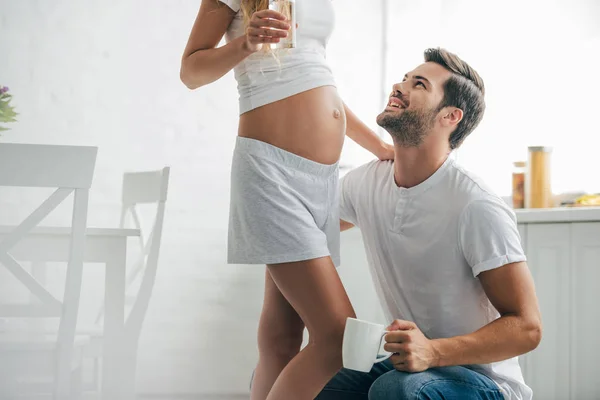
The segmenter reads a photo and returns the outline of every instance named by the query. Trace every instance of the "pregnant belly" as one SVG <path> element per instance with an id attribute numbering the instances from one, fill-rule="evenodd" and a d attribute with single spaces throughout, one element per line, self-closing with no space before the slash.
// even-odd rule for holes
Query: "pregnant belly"
<path id="1" fill-rule="evenodd" d="M 258 108 L 244 114 L 240 118 L 239 135 L 245 137 L 263 141 L 275 146 L 303 157 L 324 164 L 333 164 L 339 160 L 345 135 L 346 121 L 343 103 L 340 98 L 335 87 L 325 85 Z"/>

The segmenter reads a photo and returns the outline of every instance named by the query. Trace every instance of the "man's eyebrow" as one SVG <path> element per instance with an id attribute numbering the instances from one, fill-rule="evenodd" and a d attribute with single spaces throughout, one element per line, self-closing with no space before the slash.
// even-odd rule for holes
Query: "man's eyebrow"
<path id="1" fill-rule="evenodd" d="M 418 75 L 414 76 L 414 79 L 421 80 L 422 80 L 426 82 L 431 85 L 431 82 L 426 78 L 422 76 Z M 408 74 L 405 74 L 404 78 L 405 80 L 409 78 Z"/>

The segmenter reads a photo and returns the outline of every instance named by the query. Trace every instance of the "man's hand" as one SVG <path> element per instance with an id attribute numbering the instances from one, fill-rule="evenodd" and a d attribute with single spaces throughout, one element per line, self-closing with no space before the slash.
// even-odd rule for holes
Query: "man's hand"
<path id="1" fill-rule="evenodd" d="M 426 338 L 419 328 L 413 322 L 400 320 L 396 320 L 386 330 L 392 331 L 386 335 L 386 343 L 383 348 L 387 351 L 395 353 L 390 359 L 396 370 L 406 372 L 421 372 L 437 365 L 439 357 L 432 340 Z"/>

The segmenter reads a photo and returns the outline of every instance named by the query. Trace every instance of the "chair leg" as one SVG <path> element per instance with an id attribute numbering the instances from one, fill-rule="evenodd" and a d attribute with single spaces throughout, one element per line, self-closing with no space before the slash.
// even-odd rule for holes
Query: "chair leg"
<path id="1" fill-rule="evenodd" d="M 123 372 L 124 376 L 122 381 L 126 400 L 127 399 L 134 399 L 135 397 L 136 376 L 137 364 L 137 343 L 131 343 L 127 350 L 127 355 L 125 364 L 123 367 Z"/>
<path id="2" fill-rule="evenodd" d="M 100 372 L 101 374 L 100 361 L 100 357 L 96 356 L 97 357 L 94 357 L 93 380 L 93 384 L 95 389 L 99 394 L 100 391 L 100 385 L 101 379 Z"/>
<path id="3" fill-rule="evenodd" d="M 83 373 L 81 363 L 79 367 L 72 371 L 71 376 L 71 393 L 70 400 L 82 400 L 83 396 Z"/>
<path id="4" fill-rule="evenodd" d="M 70 380 L 72 359 L 74 352 L 74 344 L 81 291 L 83 268 L 83 262 L 89 191 L 80 189 L 76 189 L 74 193 L 74 206 L 71 236 L 71 245 L 69 251 L 69 259 L 63 301 L 63 306 L 60 325 L 59 324 L 56 360 L 56 379 L 54 393 L 54 400 L 62 400 L 69 397 L 71 387 Z"/>

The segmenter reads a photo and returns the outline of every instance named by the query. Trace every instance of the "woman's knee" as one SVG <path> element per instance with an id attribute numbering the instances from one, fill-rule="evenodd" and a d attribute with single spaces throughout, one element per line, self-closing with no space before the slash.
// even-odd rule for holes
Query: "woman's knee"
<path id="1" fill-rule="evenodd" d="M 342 359 L 342 350 L 343 338 L 345 326 L 346 316 L 340 316 L 326 325 L 315 327 L 309 331 L 309 345 L 318 348 L 321 354 L 337 364 L 341 367 Z"/>
<path id="2" fill-rule="evenodd" d="M 259 351 L 262 356 L 270 356 L 291 359 L 299 352 L 302 344 L 303 338 L 304 324 L 292 324 L 288 326 L 267 326 L 259 328 L 258 337 L 258 343 Z"/>
<path id="3" fill-rule="evenodd" d="M 281 293 L 285 295 L 288 302 L 293 305 L 296 312 L 301 316 L 309 331 L 309 345 L 311 349 L 316 348 L 323 361 L 334 360 L 341 367 L 342 340 L 347 317 L 355 317 L 354 311 L 339 276 L 330 258 L 325 257 L 283 265 L 269 266 L 269 272 Z"/>

